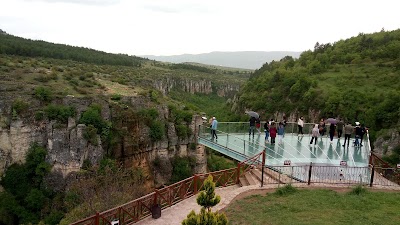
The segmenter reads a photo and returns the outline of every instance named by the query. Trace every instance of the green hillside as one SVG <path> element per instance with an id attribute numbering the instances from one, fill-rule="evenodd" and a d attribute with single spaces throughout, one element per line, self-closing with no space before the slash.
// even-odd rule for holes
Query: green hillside
<path id="1" fill-rule="evenodd" d="M 239 109 L 249 108 L 253 110 L 262 112 L 262 115 L 278 112 L 289 114 L 295 112 L 299 115 L 307 115 L 311 110 L 320 111 L 320 118 L 335 117 L 341 117 L 350 122 L 361 121 L 374 130 L 390 127 L 399 121 L 400 111 L 400 30 L 388 32 L 383 31 L 371 34 L 360 34 L 356 37 L 336 42 L 332 44 L 316 44 L 313 51 L 304 51 L 298 60 L 291 57 L 286 57 L 277 62 L 266 63 L 250 77 L 249 81 L 244 85 L 239 96 Z"/>
<path id="2" fill-rule="evenodd" d="M 225 96 L 218 96 L 216 90 L 227 85 L 234 85 L 238 87 L 248 79 L 250 71 L 246 70 L 227 68 L 219 68 L 206 65 L 164 63 L 133 56 L 107 53 L 91 49 L 31 40 L 18 37 L 1 32 L 0 37 L 0 91 L 6 99 L 20 98 L 27 99 L 33 97 L 34 89 L 41 87 L 48 88 L 53 94 L 55 98 L 61 98 L 70 95 L 77 97 L 97 97 L 102 96 L 106 99 L 117 96 L 132 96 L 139 95 L 150 96 L 156 102 L 170 103 L 190 106 L 193 111 L 212 114 L 216 111 L 226 111 L 225 101 L 233 96 L 234 92 L 229 93 Z M 182 81 L 191 82 L 212 82 L 213 93 L 204 94 L 198 93 L 190 93 L 181 85 Z M 210 103 L 219 107 L 211 110 L 206 104 L 193 105 L 190 100 L 200 96 L 210 96 Z M 157 82 L 162 86 L 170 82 L 176 83 L 175 87 L 162 95 L 160 88 L 155 88 Z"/>

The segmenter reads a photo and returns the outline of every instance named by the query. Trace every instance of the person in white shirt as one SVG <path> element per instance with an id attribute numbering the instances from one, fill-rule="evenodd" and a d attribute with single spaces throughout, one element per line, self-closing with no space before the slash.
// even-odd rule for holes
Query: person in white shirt
<path id="1" fill-rule="evenodd" d="M 304 135 L 303 134 L 304 120 L 303 122 L 304 118 L 302 117 L 301 116 L 298 120 L 298 133 L 299 137 L 300 135 Z"/>

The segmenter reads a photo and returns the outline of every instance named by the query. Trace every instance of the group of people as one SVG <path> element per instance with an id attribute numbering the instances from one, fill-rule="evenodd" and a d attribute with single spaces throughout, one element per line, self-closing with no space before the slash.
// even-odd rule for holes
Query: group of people
<path id="1" fill-rule="evenodd" d="M 345 140 L 342 146 L 345 147 L 347 142 L 347 147 L 349 147 L 351 135 L 355 132 L 355 137 L 354 146 L 359 147 L 363 146 L 362 143 L 364 135 L 367 131 L 366 127 L 358 122 L 354 122 L 356 126 L 353 127 L 349 122 L 345 125 L 342 120 L 338 120 L 337 123 L 331 123 L 329 127 L 329 131 L 330 143 L 334 143 L 332 142 L 336 132 L 339 142 L 344 130 L 344 136 Z M 323 137 L 326 132 L 326 127 L 325 120 L 322 118 L 319 124 L 315 124 L 313 129 L 311 133 L 312 137 L 310 141 L 310 146 L 314 141 L 314 145 L 316 145 L 317 138 L 320 136 Z M 299 135 L 303 134 L 299 122 Z M 304 122 L 302 121 L 303 126 L 304 126 Z"/>
<path id="2" fill-rule="evenodd" d="M 275 144 L 276 137 L 278 137 L 278 144 L 282 144 L 285 131 L 286 121 L 286 117 L 284 117 L 283 120 L 276 125 L 276 123 L 272 118 L 270 121 L 266 121 L 266 122 L 264 125 L 265 138 L 265 142 L 268 143 L 269 142 L 269 138 L 271 138 L 271 144 Z M 249 130 L 249 138 L 251 134 L 251 128 Z M 251 127 L 252 121 L 251 117 L 250 120 L 250 127 Z M 254 131 L 253 133 L 253 139 L 254 137 Z"/>
<path id="3" fill-rule="evenodd" d="M 328 132 L 330 139 L 330 143 L 333 144 L 333 139 L 336 133 L 339 141 L 344 131 L 344 138 L 345 140 L 342 146 L 345 147 L 347 142 L 347 147 L 349 147 L 351 137 L 354 132 L 355 136 L 354 147 L 362 146 L 364 134 L 367 132 L 367 128 L 362 124 L 355 122 L 355 126 L 353 126 L 349 123 L 344 124 L 344 123 L 341 119 L 334 123 L 330 123 Z M 284 116 L 282 122 L 276 123 L 272 118 L 264 124 L 265 142 L 268 143 L 270 138 L 270 143 L 275 144 L 276 137 L 278 137 L 278 144 L 282 144 L 285 131 L 286 122 L 286 117 Z M 321 119 L 319 123 L 314 125 L 311 134 L 310 146 L 314 142 L 315 146 L 318 138 L 319 137 L 323 137 L 326 132 L 326 124 L 324 119 Z M 249 139 L 252 135 L 253 139 L 256 130 L 260 135 L 261 123 L 260 118 L 252 116 L 249 120 Z M 211 132 L 211 140 L 218 139 L 218 137 L 216 133 L 218 122 L 215 117 L 211 117 L 209 121 Z M 297 124 L 298 126 L 298 135 L 303 136 L 304 121 L 304 117 L 301 116 L 298 120 Z"/>

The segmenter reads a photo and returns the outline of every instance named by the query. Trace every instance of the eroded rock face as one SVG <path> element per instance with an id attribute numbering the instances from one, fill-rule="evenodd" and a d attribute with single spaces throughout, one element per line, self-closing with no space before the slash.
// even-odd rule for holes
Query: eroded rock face
<path id="1" fill-rule="evenodd" d="M 238 92 L 240 85 L 228 84 L 215 84 L 211 81 L 207 80 L 180 79 L 179 79 L 164 78 L 166 79 L 154 80 L 153 87 L 160 91 L 163 95 L 167 95 L 173 88 L 177 88 L 189 93 L 193 94 L 198 93 L 206 94 L 210 94 L 214 92 L 221 97 L 232 96 Z"/>
<path id="2" fill-rule="evenodd" d="M 77 171 L 81 168 L 83 161 L 87 159 L 93 164 L 97 164 L 103 155 L 102 145 L 94 146 L 87 142 L 82 136 L 86 126 L 81 124 L 75 126 L 76 120 L 71 118 L 67 126 L 58 124 L 54 121 L 35 124 L 29 124 L 22 120 L 16 120 L 11 122 L 9 129 L 0 128 L 0 175 L 9 166 L 14 163 L 24 163 L 26 155 L 29 149 L 31 144 L 35 142 L 46 148 L 48 152 L 46 160 L 53 165 L 53 170 L 60 171 L 64 176 L 70 172 Z"/>
<path id="3" fill-rule="evenodd" d="M 400 146 L 400 133 L 399 129 L 390 129 L 384 134 L 379 137 L 377 137 L 376 141 L 373 143 L 374 147 L 374 153 L 378 155 L 379 156 L 390 155 L 393 153 L 393 149 L 399 146 Z"/>
<path id="4" fill-rule="evenodd" d="M 166 184 L 170 178 L 172 170 L 166 169 L 160 174 L 155 174 L 152 170 L 152 161 L 156 156 L 161 158 L 165 161 L 164 165 L 170 165 L 172 157 L 177 156 L 183 157 L 188 156 L 196 157 L 200 162 L 202 169 L 196 169 L 197 172 L 205 171 L 203 153 L 197 154 L 195 150 L 189 148 L 190 144 L 195 142 L 198 125 L 203 123 L 200 116 L 194 116 L 189 126 L 193 135 L 183 138 L 177 136 L 174 123 L 166 122 L 164 137 L 160 141 L 152 142 L 149 137 L 150 129 L 142 120 L 122 121 L 123 127 L 119 130 L 125 135 L 111 148 L 104 149 L 99 135 L 97 137 L 99 145 L 93 145 L 84 138 L 86 125 L 78 123 L 78 119 L 94 100 L 66 97 L 65 99 L 59 100 L 57 104 L 72 105 L 76 108 L 77 115 L 73 118 L 69 118 L 67 123 L 61 124 L 56 121 L 36 121 L 28 116 L 21 118 L 10 120 L 9 125 L 5 122 L 0 125 L 0 175 L 4 173 L 5 169 L 13 163 L 24 163 L 27 152 L 31 144 L 35 142 L 47 149 L 48 153 L 46 159 L 52 166 L 53 173 L 66 177 L 70 173 L 80 171 L 85 160 L 89 161 L 92 165 L 98 164 L 105 154 L 111 154 L 126 166 L 140 166 L 150 180 L 154 179 L 156 185 Z M 129 102 L 138 109 L 148 107 L 148 101 L 142 96 L 135 98 L 127 98 L 123 100 Z M 106 102 L 99 102 L 102 109 L 102 118 L 110 121 L 113 115 L 112 109 Z M 161 120 L 168 121 L 170 114 L 167 106 L 158 106 L 157 110 Z M 6 122 L 8 110 L 2 109 L 1 118 Z M 36 109 L 32 109 L 32 114 Z"/>

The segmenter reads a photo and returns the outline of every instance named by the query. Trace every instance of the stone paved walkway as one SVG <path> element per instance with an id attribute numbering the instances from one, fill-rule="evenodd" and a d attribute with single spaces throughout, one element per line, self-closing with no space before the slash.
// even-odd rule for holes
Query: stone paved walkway
<path id="1" fill-rule="evenodd" d="M 161 217 L 157 219 L 153 219 L 151 216 L 139 222 L 135 223 L 135 225 L 179 225 L 187 216 L 191 210 L 195 210 L 196 213 L 199 213 L 201 207 L 197 204 L 196 199 L 197 195 L 191 197 L 168 208 L 164 209 L 161 213 Z M 216 188 L 216 194 L 221 196 L 221 202 L 211 209 L 214 211 L 218 211 L 226 207 L 235 197 L 242 193 L 253 190 L 274 189 L 278 187 L 278 184 L 268 184 L 261 188 L 260 185 L 256 185 L 246 186 L 240 187 L 236 185 L 223 188 Z M 348 188 L 349 185 L 320 184 L 306 185 L 308 184 L 292 184 L 293 186 L 303 188 Z M 400 186 L 376 186 L 372 189 L 395 190 L 400 191 Z"/>

